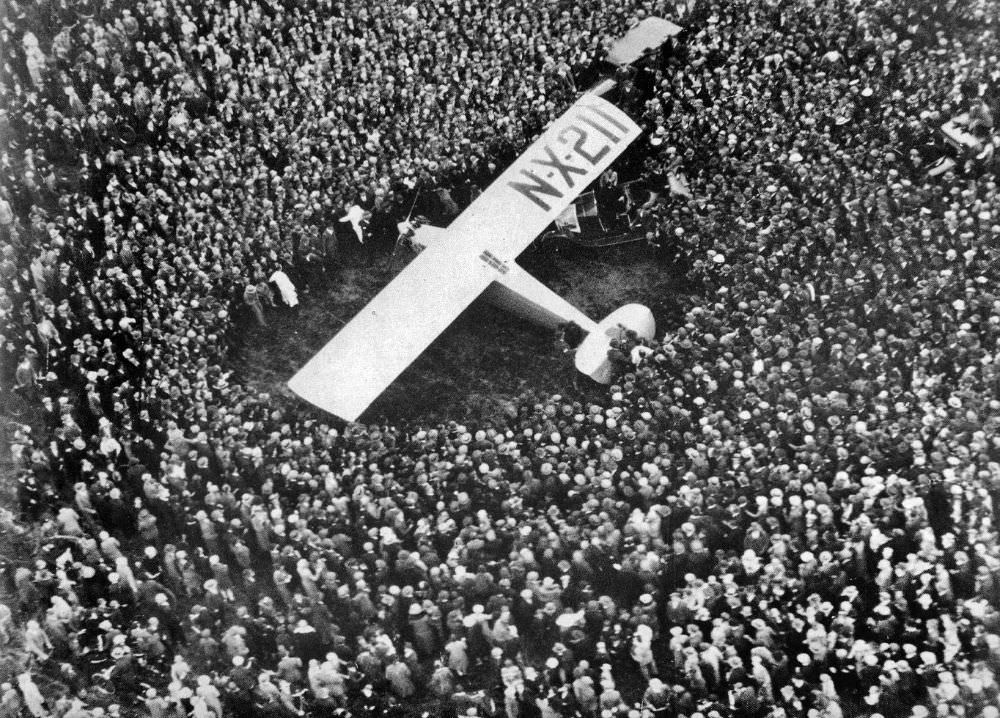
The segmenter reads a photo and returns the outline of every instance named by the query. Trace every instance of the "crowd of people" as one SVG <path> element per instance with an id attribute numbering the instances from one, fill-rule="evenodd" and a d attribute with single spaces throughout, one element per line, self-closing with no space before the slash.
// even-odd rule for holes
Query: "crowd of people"
<path id="1" fill-rule="evenodd" d="M 996 1 L 615 0 L 582 2 L 241 0 L 185 5 L 173 0 L 11 0 L 0 29 L 4 67 L 0 207 L 0 401 L 29 408 L 11 435 L 19 518 L 1 517 L 5 534 L 38 536 L 37 555 L 4 557 L 0 636 L 5 655 L 0 714 L 35 718 L 450 715 L 519 718 L 999 718 L 1000 564 L 995 513 L 1000 494 L 1000 192 L 995 159 L 1000 7 Z M 638 63 L 619 98 L 644 125 L 643 180 L 660 198 L 645 207 L 665 270 L 683 274 L 695 289 L 660 340 L 614 347 L 621 378 L 600 397 L 527 396 L 512 416 L 479 425 L 347 424 L 241 385 L 225 367 L 233 335 L 294 309 L 297 288 L 324 281 L 351 235 L 340 221 L 354 205 L 391 227 L 419 188 L 460 206 L 576 97 L 602 59 L 603 43 L 649 14 L 668 18 L 686 28 L 669 48 Z M 947 142 L 940 125 L 963 115 L 969 143 Z"/>

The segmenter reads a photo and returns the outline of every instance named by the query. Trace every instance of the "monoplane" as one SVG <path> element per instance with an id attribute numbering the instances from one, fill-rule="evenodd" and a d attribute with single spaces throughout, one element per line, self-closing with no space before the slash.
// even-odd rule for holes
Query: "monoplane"
<path id="1" fill-rule="evenodd" d="M 599 81 L 547 127 L 546 131 L 445 229 L 424 225 L 415 232 L 414 241 L 425 248 L 287 383 L 298 396 L 345 420 L 353 421 L 478 297 L 484 294 L 494 303 L 543 326 L 554 327 L 573 322 L 588 335 L 576 349 L 575 364 L 578 370 L 599 382 L 609 383 L 613 375 L 607 353 L 611 341 L 629 330 L 644 338 L 652 338 L 656 326 L 650 309 L 640 304 L 626 304 L 597 323 L 521 268 L 515 260 L 642 132 L 627 114 L 606 99 L 616 83 L 611 77 Z M 618 67 L 627 66 L 681 31 L 681 27 L 660 18 L 645 18 L 608 49 L 607 60 Z"/>

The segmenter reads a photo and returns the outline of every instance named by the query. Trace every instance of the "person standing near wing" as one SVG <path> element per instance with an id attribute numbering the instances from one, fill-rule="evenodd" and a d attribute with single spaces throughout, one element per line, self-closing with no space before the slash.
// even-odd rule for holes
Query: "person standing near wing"
<path id="1" fill-rule="evenodd" d="M 257 288 L 253 283 L 246 285 L 243 296 L 244 301 L 252 311 L 256 320 L 261 327 L 266 327 L 267 323 L 263 313 L 263 310 Z"/>

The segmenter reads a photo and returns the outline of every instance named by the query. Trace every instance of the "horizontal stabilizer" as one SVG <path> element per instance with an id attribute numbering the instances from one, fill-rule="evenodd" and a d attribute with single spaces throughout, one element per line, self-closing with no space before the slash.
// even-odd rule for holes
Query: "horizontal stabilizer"
<path id="1" fill-rule="evenodd" d="M 613 369 L 608 355 L 611 340 L 623 338 L 627 330 L 634 331 L 640 338 L 651 339 L 655 336 L 655 321 L 651 312 L 647 307 L 637 304 L 629 304 L 620 308 L 603 319 L 594 331 L 589 334 L 576 350 L 575 361 L 576 369 L 602 384 L 609 384 L 613 377 Z"/>

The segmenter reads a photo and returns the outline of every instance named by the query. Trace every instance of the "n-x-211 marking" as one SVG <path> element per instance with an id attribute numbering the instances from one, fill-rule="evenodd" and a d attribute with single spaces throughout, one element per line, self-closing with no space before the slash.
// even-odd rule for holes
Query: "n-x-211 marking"
<path id="1" fill-rule="evenodd" d="M 576 187 L 575 176 L 588 176 L 588 169 L 572 162 L 576 156 L 591 167 L 599 163 L 615 145 L 621 142 L 629 129 L 602 108 L 591 105 L 581 105 L 577 116 L 570 118 L 570 124 L 559 133 L 558 138 L 563 147 L 548 145 L 541 147 L 542 156 L 528 157 L 528 161 L 546 170 L 533 171 L 528 169 L 520 169 L 520 174 L 530 182 L 509 182 L 508 186 L 547 212 L 551 207 L 542 195 L 561 200 L 566 193 Z M 607 140 L 599 148 L 587 147 L 588 139 L 595 134 L 593 130 Z M 558 185 L 551 182 L 558 175 L 560 179 Z"/>

